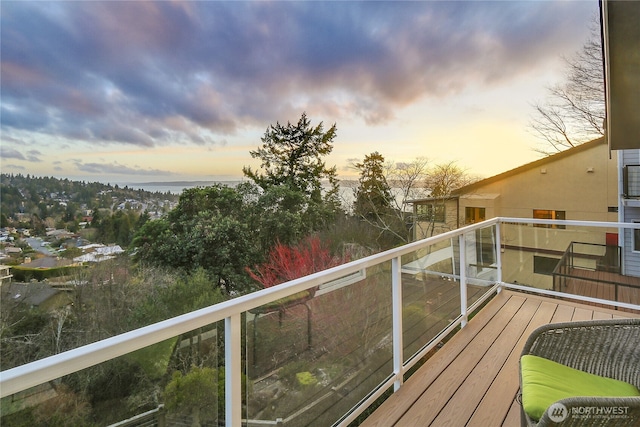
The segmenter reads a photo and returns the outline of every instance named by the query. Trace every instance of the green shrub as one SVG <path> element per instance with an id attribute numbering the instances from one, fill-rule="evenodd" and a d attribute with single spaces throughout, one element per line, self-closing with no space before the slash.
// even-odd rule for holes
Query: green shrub
<path id="1" fill-rule="evenodd" d="M 296 373 L 296 377 L 298 384 L 299 384 L 304 387 L 308 386 L 312 386 L 318 383 L 318 380 L 315 375 L 310 372 L 306 371 L 304 372 L 300 372 Z"/>
<path id="2" fill-rule="evenodd" d="M 70 266 L 51 268 L 44 269 L 36 268 L 32 268 L 21 266 L 12 267 L 13 280 L 17 282 L 27 282 L 33 279 L 38 281 L 42 281 L 45 279 L 53 278 L 70 275 L 77 271 L 87 267 L 79 266 Z"/>
<path id="3" fill-rule="evenodd" d="M 296 362 L 289 363 L 282 367 L 282 368 L 279 372 L 279 376 L 282 381 L 288 385 L 294 387 L 299 384 L 297 377 L 297 373 L 307 371 L 309 362 L 305 361 L 294 361 Z"/>

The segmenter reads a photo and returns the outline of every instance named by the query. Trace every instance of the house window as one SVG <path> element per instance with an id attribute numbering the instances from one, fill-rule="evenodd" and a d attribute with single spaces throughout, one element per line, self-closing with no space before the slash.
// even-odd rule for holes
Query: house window
<path id="1" fill-rule="evenodd" d="M 534 273 L 542 274 L 547 275 L 552 275 L 560 260 L 558 258 L 554 258 L 541 256 L 534 256 Z"/>
<path id="2" fill-rule="evenodd" d="M 473 207 L 465 207 L 465 224 L 471 224 L 483 221 L 486 219 L 485 208 Z"/>
<path id="3" fill-rule="evenodd" d="M 417 204 L 416 207 L 416 213 L 418 216 L 419 220 L 426 221 L 444 223 L 445 221 L 445 205 L 427 204 Z"/>
<path id="4" fill-rule="evenodd" d="M 476 252 L 477 264 L 484 268 L 496 264 L 496 250 L 494 230 L 493 227 L 488 227 L 476 231 Z"/>
<path id="5" fill-rule="evenodd" d="M 633 229 L 633 251 L 636 252 L 640 252 L 640 229 Z M 640 220 L 634 220 L 633 223 L 640 223 Z"/>
<path id="6" fill-rule="evenodd" d="M 534 209 L 533 212 L 533 219 L 543 219 L 562 220 L 566 219 L 565 211 L 550 210 Z M 537 227 L 548 228 L 553 228 L 564 229 L 565 227 L 564 225 L 538 224 L 533 225 Z"/>
<path id="7" fill-rule="evenodd" d="M 623 170 L 623 193 L 626 198 L 635 198 L 640 197 L 640 165 L 626 165 Z"/>

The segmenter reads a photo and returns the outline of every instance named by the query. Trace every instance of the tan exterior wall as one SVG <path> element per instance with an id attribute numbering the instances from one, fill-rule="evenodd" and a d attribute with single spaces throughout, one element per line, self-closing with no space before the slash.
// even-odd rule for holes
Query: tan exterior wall
<path id="1" fill-rule="evenodd" d="M 570 154 L 542 160 L 485 180 L 462 189 L 457 198 L 446 201 L 446 223 L 417 223 L 414 235 L 416 240 L 466 225 L 465 207 L 485 208 L 485 220 L 499 216 L 506 217 L 533 218 L 534 209 L 564 211 L 566 220 L 610 221 L 614 222 L 618 220 L 617 211 L 609 212 L 609 207 L 618 208 L 618 186 L 617 155 L 610 159 L 607 144 L 601 143 L 588 143 L 587 149 L 573 149 Z"/>
<path id="2" fill-rule="evenodd" d="M 503 179 L 496 180 L 472 189 L 468 193 L 460 194 L 459 208 L 460 226 L 465 225 L 465 207 L 485 207 L 487 219 L 498 216 L 508 217 L 533 218 L 533 209 L 544 209 L 566 211 L 566 220 L 617 221 L 617 212 L 608 212 L 608 207 L 618 207 L 617 158 L 609 159 L 607 144 L 600 143 L 587 150 L 579 151 L 554 161 L 543 163 L 539 167 L 525 168 L 522 172 L 512 174 L 506 173 Z"/>
<path id="3" fill-rule="evenodd" d="M 434 222 L 420 221 L 416 222 L 414 226 L 415 228 L 413 234 L 415 240 L 426 238 L 459 228 L 458 220 L 458 200 L 456 197 L 455 199 L 444 200 L 445 210 L 445 222 Z M 442 205 L 443 202 L 437 202 L 438 205 Z"/>
<path id="4" fill-rule="evenodd" d="M 485 219 L 500 217 L 533 218 L 534 209 L 564 211 L 566 220 L 604 221 L 613 222 L 618 220 L 617 208 L 619 195 L 618 184 L 617 155 L 610 158 L 607 145 L 601 140 L 591 142 L 572 150 L 521 167 L 460 189 L 457 200 L 447 200 L 447 224 L 436 224 L 435 234 L 466 225 L 465 207 L 485 208 Z M 549 229 L 530 225 L 510 226 L 504 225 L 501 234 L 503 280 L 548 289 L 552 287 L 552 276 L 534 272 L 534 257 L 559 259 L 572 242 L 604 244 L 606 232 L 617 233 L 616 229 L 600 230 L 571 227 L 564 229 Z M 425 226 L 416 227 L 415 238 L 430 237 L 420 232 L 429 228 Z"/>
<path id="5" fill-rule="evenodd" d="M 465 207 L 485 207 L 486 219 L 498 216 L 506 217 L 533 218 L 534 209 L 564 211 L 566 220 L 609 221 L 614 222 L 618 220 L 617 212 L 609 212 L 609 207 L 618 207 L 618 188 L 617 155 L 610 159 L 607 146 L 603 141 L 584 150 L 576 150 L 571 154 L 554 161 L 540 162 L 531 168 L 523 167 L 519 173 L 505 174 L 503 179 L 491 180 L 485 185 L 478 186 L 466 193 L 460 194 L 459 217 L 461 226 L 465 224 Z M 540 256 L 559 259 L 572 242 L 604 244 L 606 239 L 604 229 L 578 229 L 572 226 L 565 229 L 550 229 L 527 226 L 505 227 L 502 234 L 504 280 L 548 289 L 552 288 L 552 276 L 534 273 L 534 256 Z M 615 233 L 616 229 L 606 230 Z"/>

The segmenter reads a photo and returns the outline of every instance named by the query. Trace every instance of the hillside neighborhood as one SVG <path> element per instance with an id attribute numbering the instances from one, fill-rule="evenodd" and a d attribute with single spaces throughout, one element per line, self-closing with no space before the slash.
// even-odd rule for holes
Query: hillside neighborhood
<path id="1" fill-rule="evenodd" d="M 413 206 L 413 238 L 417 240 L 497 216 L 507 216 L 576 220 L 623 221 L 636 221 L 640 216 L 636 202 L 637 174 L 626 172 L 640 161 L 638 150 L 623 150 L 618 158 L 608 159 L 606 142 L 601 138 L 577 147 L 480 181 L 455 189 L 447 197 L 415 199 L 410 201 Z M 45 274 L 44 271 L 57 271 L 100 263 L 124 254 L 126 247 L 116 243 L 96 243 L 89 239 L 96 236 L 95 227 L 101 226 L 94 217 L 107 211 L 116 214 L 135 211 L 137 217 L 148 221 L 159 218 L 176 206 L 176 202 L 165 198 L 141 193 L 139 197 L 117 195 L 116 189 L 98 191 L 93 198 L 108 206 L 88 210 L 89 203 L 78 204 L 65 191 L 51 192 L 40 191 L 49 212 L 77 204 L 76 218 L 64 228 L 31 228 L 4 226 L 0 231 L 0 262 L 9 265 L 13 271 L 9 274 L 16 282 L 45 280 L 43 284 L 29 293 L 47 293 L 52 288 L 65 289 L 65 283 L 56 283 L 56 277 L 63 274 Z M 625 262 L 617 262 L 617 272 L 639 277 L 635 253 L 637 235 L 607 233 L 606 240 L 593 242 L 623 249 L 620 253 Z M 548 269 L 533 269 L 520 280 L 537 287 L 552 288 Z M 20 189 L 19 194 L 24 198 L 13 204 L 20 210 L 11 216 L 23 224 L 30 214 L 24 211 L 34 190 Z M 565 250 L 561 243 L 555 253 L 537 254 L 535 258 L 536 263 L 555 266 Z M 488 265 L 494 261 L 495 254 L 480 252 L 482 258 L 477 261 Z M 547 191 L 551 181 L 555 182 L 554 191 Z M 23 290 L 9 293 L 26 295 Z M 528 188 L 526 195 L 518 189 Z"/>
<path id="2" fill-rule="evenodd" d="M 71 298 L 58 298 L 72 288 L 68 282 L 70 271 L 115 258 L 126 251 L 121 245 L 113 242 L 111 227 L 116 232 L 121 228 L 131 235 L 135 229 L 130 222 L 160 218 L 177 204 L 177 196 L 169 193 L 153 193 L 105 184 L 77 182 L 66 180 L 2 174 L 2 201 L 0 239 L 0 268 L 2 272 L 2 298 L 47 310 L 54 309 L 69 302 Z M 128 244 L 130 236 L 121 242 Z"/>

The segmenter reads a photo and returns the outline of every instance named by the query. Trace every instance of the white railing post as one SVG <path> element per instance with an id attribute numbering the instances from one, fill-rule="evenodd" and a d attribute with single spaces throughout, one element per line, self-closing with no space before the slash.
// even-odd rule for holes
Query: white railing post
<path id="1" fill-rule="evenodd" d="M 225 318 L 225 425 L 235 427 L 240 427 L 242 419 L 242 401 L 241 378 L 242 373 L 241 352 L 241 316 L 239 312 L 229 317 Z"/>
<path id="2" fill-rule="evenodd" d="M 502 252 L 501 247 L 502 249 L 501 240 L 501 222 L 497 222 L 495 225 L 495 231 L 496 229 L 495 237 L 496 243 L 495 247 L 496 251 L 496 257 L 497 277 L 496 279 L 497 283 L 502 284 Z M 498 294 L 501 290 L 501 286 L 500 285 L 497 290 Z"/>
<path id="3" fill-rule="evenodd" d="M 462 318 L 461 325 L 463 328 L 466 326 L 468 318 L 467 309 L 467 283 L 466 247 L 466 243 L 465 234 L 463 233 L 459 235 L 459 249 L 460 271 L 460 292 L 461 314 Z"/>
<path id="4" fill-rule="evenodd" d="M 401 269 L 401 257 L 392 258 L 392 311 L 393 333 L 393 366 L 396 379 L 394 383 L 394 392 L 400 388 L 403 382 L 403 345 L 402 306 L 402 292 Z"/>

